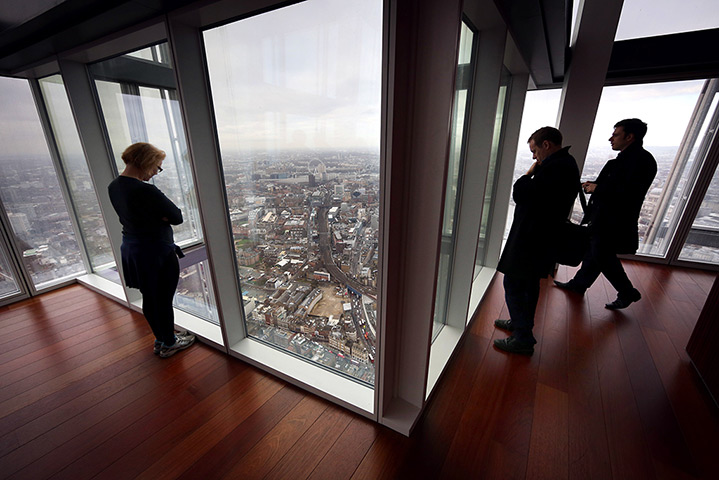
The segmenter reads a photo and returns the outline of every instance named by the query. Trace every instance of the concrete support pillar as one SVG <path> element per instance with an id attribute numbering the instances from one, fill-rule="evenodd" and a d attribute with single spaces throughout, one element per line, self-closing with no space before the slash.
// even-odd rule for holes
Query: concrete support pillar
<path id="1" fill-rule="evenodd" d="M 584 163 L 610 59 L 617 27 L 624 0 L 580 0 L 577 27 L 574 32 L 571 62 L 565 76 L 560 103 L 557 125 L 564 136 L 564 144 L 573 146 L 571 152 L 577 160 L 581 171 Z M 611 124 L 606 130 L 611 131 Z"/>

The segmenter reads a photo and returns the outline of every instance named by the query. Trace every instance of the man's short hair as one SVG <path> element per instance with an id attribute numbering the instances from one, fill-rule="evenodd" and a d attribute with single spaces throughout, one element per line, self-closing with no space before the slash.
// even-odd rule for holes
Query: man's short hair
<path id="1" fill-rule="evenodd" d="M 561 147 L 563 138 L 561 132 L 557 129 L 553 127 L 546 126 L 539 129 L 534 132 L 528 139 L 527 143 L 534 141 L 535 145 L 541 145 L 545 140 L 550 142 Z"/>
<path id="2" fill-rule="evenodd" d="M 647 132 L 647 124 L 639 119 L 637 118 L 633 118 L 629 119 L 625 119 L 618 122 L 614 126 L 614 128 L 622 127 L 625 134 L 634 134 L 635 141 L 642 141 Z"/>

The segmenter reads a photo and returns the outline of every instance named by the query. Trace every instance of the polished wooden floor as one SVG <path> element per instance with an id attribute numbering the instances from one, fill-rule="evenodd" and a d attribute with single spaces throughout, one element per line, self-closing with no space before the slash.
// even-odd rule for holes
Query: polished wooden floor
<path id="1" fill-rule="evenodd" d="M 709 272 L 626 262 L 628 273 L 645 298 L 620 313 L 602 308 L 615 294 L 604 281 L 597 282 L 582 299 L 544 283 L 534 331 L 539 341 L 533 358 L 508 355 L 491 348 L 491 340 L 505 335 L 491 326 L 494 319 L 506 315 L 500 276 L 495 279 L 477 315 L 412 436 L 407 438 L 200 344 L 164 361 L 151 354 L 152 338 L 142 316 L 77 285 L 0 309 L 0 477 L 22 479 L 65 478 L 146 479 L 283 478 L 370 479 L 495 478 L 650 479 L 719 478 L 719 414 L 690 365 L 684 348 L 715 276 Z M 562 266 L 557 277 L 565 281 L 571 273 Z"/>

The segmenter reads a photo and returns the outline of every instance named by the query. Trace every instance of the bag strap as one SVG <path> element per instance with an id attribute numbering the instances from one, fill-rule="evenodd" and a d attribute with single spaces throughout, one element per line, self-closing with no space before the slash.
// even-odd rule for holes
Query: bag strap
<path id="1" fill-rule="evenodd" d="M 582 186 L 582 184 L 580 181 L 579 186 L 579 191 L 578 189 L 580 202 L 583 211 L 586 215 L 587 211 L 587 203 Z"/>

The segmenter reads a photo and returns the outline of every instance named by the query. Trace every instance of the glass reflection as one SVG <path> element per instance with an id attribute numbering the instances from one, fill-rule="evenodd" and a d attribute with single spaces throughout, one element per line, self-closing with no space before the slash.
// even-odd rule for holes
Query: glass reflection
<path id="1" fill-rule="evenodd" d="M 466 142 L 465 133 L 474 66 L 472 61 L 475 34 L 464 21 L 461 27 L 457 74 L 450 142 L 450 147 L 447 179 L 445 195 L 438 275 L 434 314 L 432 338 L 436 338 L 446 321 L 446 312 L 450 288 L 454 251 L 456 214 L 458 207 L 461 181 L 464 161 L 464 147 Z"/>
<path id="2" fill-rule="evenodd" d="M 511 186 L 527 171 L 534 161 L 528 147 L 527 140 L 532 133 L 543 126 L 555 126 L 560 99 L 561 89 L 552 90 L 533 90 L 526 93 L 525 101 L 521 124 L 512 182 Z M 510 194 L 509 204 L 505 227 L 503 234 L 503 246 L 506 241 L 512 222 L 515 205 L 513 198 Z"/>
<path id="3" fill-rule="evenodd" d="M 719 167 L 714 175 L 690 230 L 686 241 L 679 256 L 680 260 L 694 261 L 719 265 Z"/>
<path id="4" fill-rule="evenodd" d="M 76 127 L 62 79 L 59 74 L 39 80 L 39 82 L 59 153 L 75 210 L 79 220 L 81 233 L 86 247 L 91 265 L 94 271 L 100 271 L 114 267 L 114 259 L 97 198 Z"/>
<path id="5" fill-rule="evenodd" d="M 165 151 L 167 155 L 163 164 L 163 173 L 154 177 L 151 182 L 155 184 L 182 210 L 185 221 L 174 229 L 176 242 L 182 246 L 202 242 L 202 234 L 186 140 L 177 95 L 174 73 L 169 61 L 167 43 L 142 50 L 142 55 L 128 54 L 91 65 L 89 69 L 94 79 L 97 93 L 118 171 L 125 168 L 120 155 L 128 145 L 139 141 L 148 142 Z"/>
<path id="6" fill-rule="evenodd" d="M 22 255 L 22 262 L 29 273 L 36 288 L 41 289 L 84 273 L 85 268 L 81 253 L 57 178 L 29 85 L 26 80 L 1 77 L 0 82 L 0 103 L 5 107 L 0 110 L 0 143 L 3 147 L 0 153 L 0 193 L 14 237 L 14 241 Z"/>
<path id="7" fill-rule="evenodd" d="M 645 198 L 639 218 L 639 249 L 637 254 L 661 257 L 666 255 L 682 215 L 686 201 L 693 187 L 703 158 L 697 156 L 699 143 L 703 137 L 699 132 L 707 130 L 702 125 L 704 118 L 692 120 L 705 81 L 690 81 L 608 87 L 604 88 L 582 173 L 582 180 L 595 179 L 608 160 L 616 157 L 617 152 L 612 151 L 607 139 L 615 123 L 624 118 L 639 118 L 647 122 L 648 130 L 643 147 L 652 153 L 657 162 L 658 172 Z M 581 219 L 582 213 L 577 201 L 573 214 L 574 219 Z M 693 132 L 688 138 L 683 138 L 688 130 Z M 673 115 L 665 115 L 665 111 L 671 111 Z"/>
<path id="8" fill-rule="evenodd" d="M 6 254 L 4 245 L 0 245 L 0 299 L 8 297 L 21 292 L 19 288 L 13 271 L 11 268 L 8 258 Z"/>
<path id="9" fill-rule="evenodd" d="M 310 0 L 203 32 L 231 223 L 249 336 L 368 384 L 374 384 L 378 258 L 382 5 L 381 1 Z"/>
<path id="10" fill-rule="evenodd" d="M 476 264 L 474 272 L 474 278 L 476 278 L 485 262 L 486 256 L 486 240 L 488 237 L 488 229 L 491 221 L 492 203 L 495 194 L 496 182 L 499 171 L 497 167 L 501 152 L 504 128 L 504 121 L 508 105 L 507 98 L 510 88 L 511 76 L 509 71 L 505 68 L 502 74 L 498 98 L 490 157 L 481 216 L 480 227 L 476 257 Z"/>
<path id="11" fill-rule="evenodd" d="M 218 315 L 209 273 L 209 266 L 207 261 L 203 261 L 185 268 L 180 271 L 180 277 L 173 305 L 177 308 L 191 314 L 204 319 L 213 323 L 219 325 Z"/>
<path id="12" fill-rule="evenodd" d="M 203 237 L 189 156 L 173 72 L 167 43 L 157 45 L 91 65 L 89 69 L 93 78 L 118 171 L 125 168 L 120 155 L 128 145 L 139 141 L 148 142 L 165 151 L 166 157 L 162 165 L 162 173 L 153 177 L 151 181 L 181 209 L 184 221 L 181 225 L 173 227 L 175 242 L 183 248 L 202 244 Z M 219 324 L 217 310 L 207 262 L 203 260 L 182 269 L 174 303 L 175 307 L 215 324 Z M 106 277 L 117 278 L 116 272 L 109 272 Z"/>

